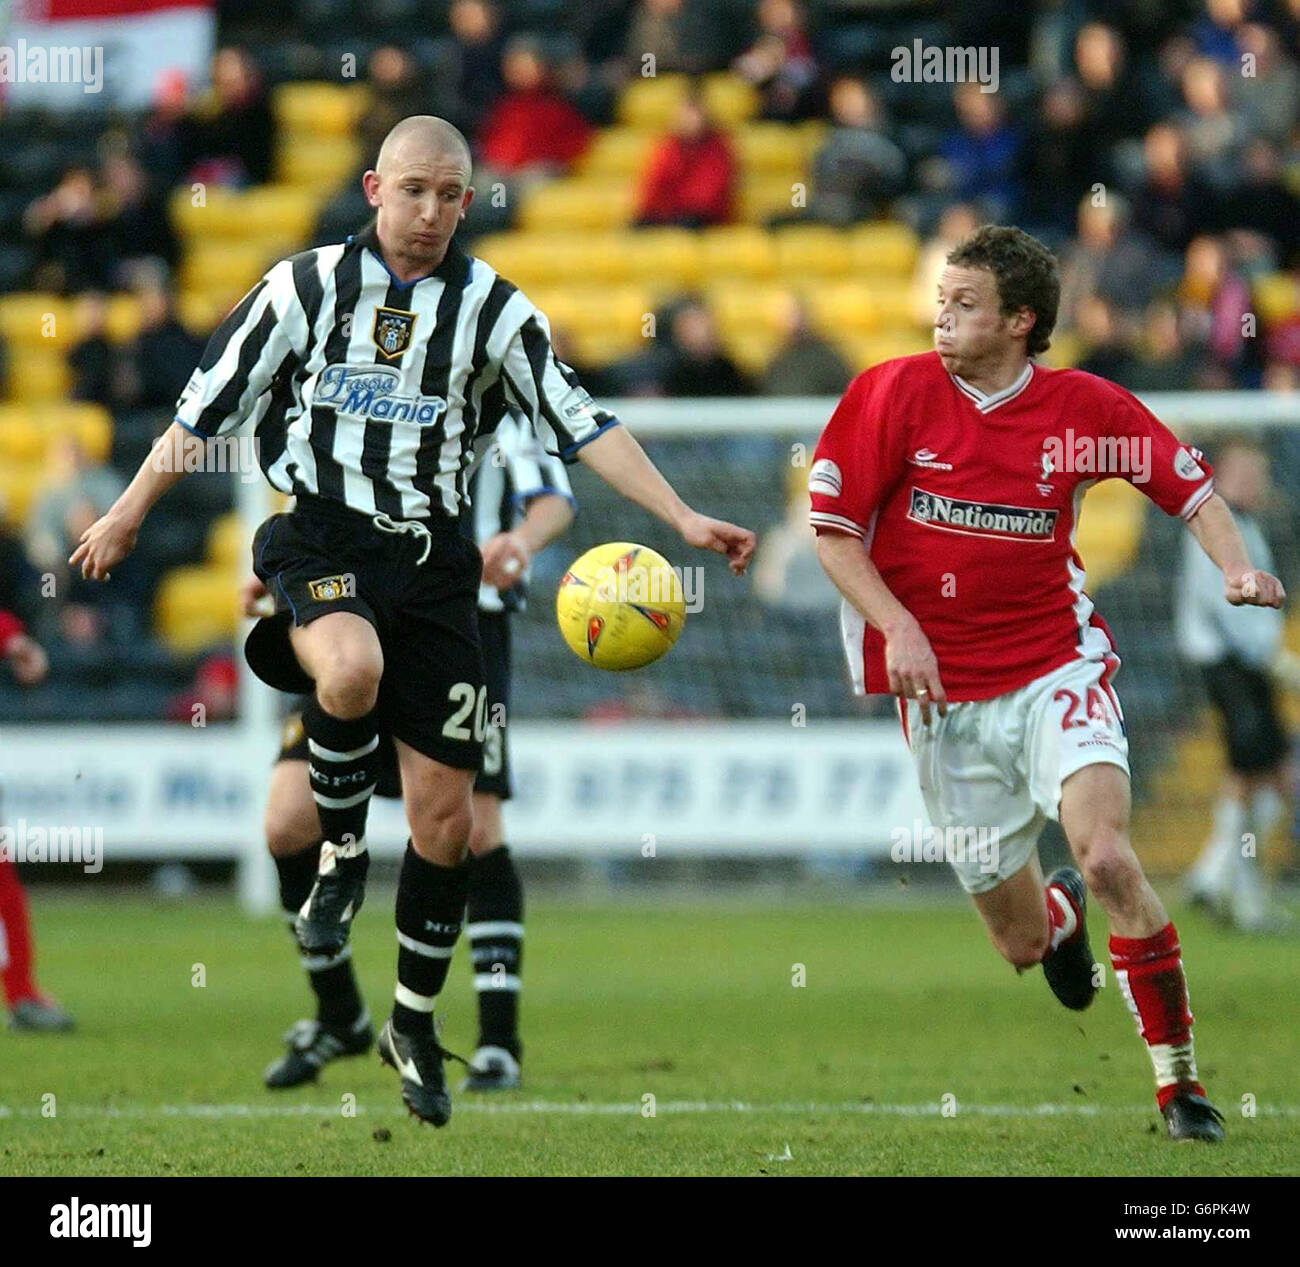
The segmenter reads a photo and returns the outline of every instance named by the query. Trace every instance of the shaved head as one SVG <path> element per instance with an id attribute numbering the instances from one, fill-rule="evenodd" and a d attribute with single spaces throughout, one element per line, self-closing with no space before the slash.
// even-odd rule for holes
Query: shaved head
<path id="1" fill-rule="evenodd" d="M 423 155 L 462 162 L 468 179 L 472 162 L 469 144 L 463 134 L 447 120 L 432 115 L 414 115 L 402 119 L 388 133 L 380 148 L 375 169 L 382 178 L 390 174 L 402 160 Z"/>
<path id="2" fill-rule="evenodd" d="M 369 204 L 376 209 L 376 228 L 385 263 L 403 281 L 415 280 L 432 272 L 443 260 L 452 237 L 472 199 L 474 190 L 469 185 L 472 161 L 469 145 L 459 130 L 441 117 L 417 114 L 399 121 L 383 140 L 374 169 L 366 172 L 362 183 Z"/>

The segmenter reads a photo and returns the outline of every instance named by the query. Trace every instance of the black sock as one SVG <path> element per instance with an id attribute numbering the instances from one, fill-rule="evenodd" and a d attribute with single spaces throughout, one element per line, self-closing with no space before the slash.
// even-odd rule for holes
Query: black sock
<path id="1" fill-rule="evenodd" d="M 523 1050 L 517 1033 L 519 995 L 521 988 L 523 924 L 523 898 L 521 882 L 507 846 L 502 845 L 492 851 L 470 859 L 466 933 L 470 941 L 479 1011 L 480 1030 L 478 1046 L 502 1046 L 518 1060 Z"/>
<path id="2" fill-rule="evenodd" d="M 377 731 L 373 713 L 358 719 L 346 720 L 330 715 L 313 696 L 303 709 L 302 720 L 308 743 L 308 763 L 312 792 L 321 822 L 322 834 L 340 856 L 352 856 L 365 850 L 364 834 L 369 804 L 378 775 L 379 763 Z"/>
<path id="3" fill-rule="evenodd" d="M 399 945 L 396 1000 L 392 1016 L 394 1029 L 405 1034 L 426 1035 L 433 1032 L 433 1005 L 445 982 L 454 946 L 462 927 L 468 883 L 468 867 L 464 864 L 450 869 L 421 859 L 408 841 L 399 878 L 396 903 L 396 922 Z"/>
<path id="4" fill-rule="evenodd" d="M 300 953 L 300 958 L 317 1001 L 317 1020 L 326 1024 L 349 1024 L 359 1019 L 364 1009 L 352 968 L 350 945 L 335 957 L 315 956 Z M 317 874 L 320 849 L 319 843 L 298 854 L 274 858 L 279 876 L 281 904 L 292 935 L 294 919 L 309 895 Z"/>

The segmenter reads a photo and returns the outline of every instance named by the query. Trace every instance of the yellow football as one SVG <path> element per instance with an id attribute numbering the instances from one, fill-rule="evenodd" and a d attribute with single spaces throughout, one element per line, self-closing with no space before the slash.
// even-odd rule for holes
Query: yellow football
<path id="1" fill-rule="evenodd" d="M 650 548 L 618 541 L 589 549 L 569 567 L 558 588 L 556 609 L 559 628 L 568 646 L 583 660 L 601 669 L 623 671 L 644 667 L 671 649 L 684 627 L 686 612 L 681 578 L 661 555 Z"/>

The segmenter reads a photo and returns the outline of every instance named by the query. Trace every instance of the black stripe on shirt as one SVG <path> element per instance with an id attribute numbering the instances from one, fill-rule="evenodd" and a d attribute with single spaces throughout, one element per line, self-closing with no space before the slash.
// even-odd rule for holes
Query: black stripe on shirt
<path id="1" fill-rule="evenodd" d="M 441 492 L 434 482 L 439 473 L 440 451 L 445 439 L 448 422 L 448 409 L 446 405 L 450 384 L 454 346 L 459 313 L 464 292 L 464 287 L 448 280 L 439 297 L 434 329 L 430 334 L 426 348 L 420 388 L 420 395 L 442 398 L 444 407 L 433 424 L 421 426 L 415 473 L 412 482 L 416 491 L 428 496 L 432 512 L 445 514 Z"/>

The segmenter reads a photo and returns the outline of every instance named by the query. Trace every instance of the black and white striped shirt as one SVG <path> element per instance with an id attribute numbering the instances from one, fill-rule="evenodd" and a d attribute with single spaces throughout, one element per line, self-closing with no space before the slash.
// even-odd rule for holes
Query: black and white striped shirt
<path id="1" fill-rule="evenodd" d="M 374 226 L 345 242 L 304 251 L 274 265 L 215 331 L 177 406 L 176 420 L 207 438 L 225 434 L 253 420 L 261 467 L 273 486 L 287 493 L 320 495 L 369 514 L 382 513 L 394 519 L 458 518 L 467 496 L 465 484 L 474 438 L 491 432 L 511 407 L 523 412 L 548 452 L 572 462 L 581 446 L 619 420 L 599 407 L 552 350 L 547 319 L 517 288 L 451 242 L 444 260 L 431 275 L 409 283 L 398 282 L 383 262 Z"/>
<path id="2" fill-rule="evenodd" d="M 563 462 L 545 452 L 525 417 L 513 410 L 504 417 L 494 433 L 493 442 L 473 470 L 470 486 L 472 513 L 461 525 L 481 548 L 491 538 L 516 527 L 532 497 L 548 494 L 560 495 L 574 505 L 571 487 Z M 528 575 L 527 569 L 517 584 L 503 592 L 484 582 L 480 585 L 478 605 L 482 612 L 520 611 L 524 605 Z"/>

